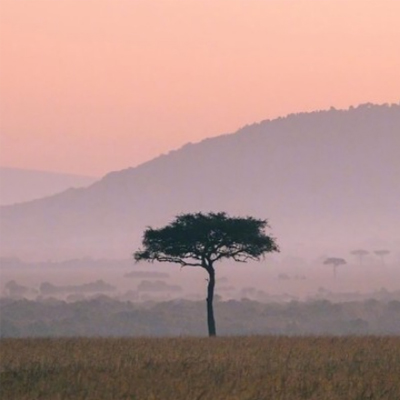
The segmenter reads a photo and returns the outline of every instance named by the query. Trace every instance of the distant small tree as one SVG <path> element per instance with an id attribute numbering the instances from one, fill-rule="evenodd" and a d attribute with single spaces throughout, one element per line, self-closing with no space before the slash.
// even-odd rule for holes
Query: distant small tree
<path id="1" fill-rule="evenodd" d="M 369 254 L 370 253 L 366 250 L 362 249 L 356 249 L 358 250 L 351 251 L 351 254 L 357 256 L 359 259 L 360 266 L 361 265 L 363 264 L 363 260 L 365 256 Z"/>
<path id="2" fill-rule="evenodd" d="M 347 264 L 346 263 L 346 262 L 343 258 L 329 257 L 324 262 L 325 265 L 332 265 L 333 269 L 333 275 L 336 280 L 337 274 L 337 270 L 338 266 Z"/>
<path id="3" fill-rule="evenodd" d="M 377 250 L 373 252 L 382 259 L 381 260 L 382 265 L 385 265 L 385 256 L 386 256 L 391 253 L 390 252 L 389 250 L 381 249 L 382 250 Z"/>
<path id="4" fill-rule="evenodd" d="M 209 275 L 207 294 L 207 319 L 209 336 L 216 336 L 216 329 L 213 308 L 215 281 L 215 263 L 224 259 L 231 259 L 237 262 L 246 262 L 250 260 L 258 261 L 268 252 L 275 252 L 280 251 L 274 238 L 266 235 L 264 230 L 268 225 L 266 220 L 262 220 L 251 217 L 230 217 L 225 213 L 207 213 L 183 214 L 176 217 L 172 223 L 160 229 L 147 228 L 144 233 L 142 242 L 143 248 L 134 253 L 134 257 L 137 263 L 142 260 L 152 262 L 156 261 L 176 263 L 185 266 L 200 267 L 205 269 Z"/>

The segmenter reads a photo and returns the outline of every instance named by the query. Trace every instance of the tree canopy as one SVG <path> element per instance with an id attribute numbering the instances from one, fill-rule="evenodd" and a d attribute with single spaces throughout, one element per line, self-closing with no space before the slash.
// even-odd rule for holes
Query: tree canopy
<path id="1" fill-rule="evenodd" d="M 143 260 L 178 263 L 183 266 L 197 266 L 205 268 L 224 258 L 231 258 L 238 262 L 245 262 L 249 260 L 259 260 L 266 252 L 279 251 L 275 239 L 265 234 L 264 230 L 268 225 L 266 220 L 262 220 L 251 217 L 229 217 L 225 212 L 204 214 L 200 213 L 179 215 L 171 224 L 159 229 L 147 228 L 144 233 L 143 242 L 144 249 L 135 252 L 134 257 L 137 262 Z"/>
<path id="2" fill-rule="evenodd" d="M 328 257 L 324 262 L 325 265 L 332 265 L 333 267 L 333 272 L 335 279 L 336 277 L 336 271 L 337 267 L 343 265 L 347 264 L 346 260 L 342 258 L 334 257 Z"/>

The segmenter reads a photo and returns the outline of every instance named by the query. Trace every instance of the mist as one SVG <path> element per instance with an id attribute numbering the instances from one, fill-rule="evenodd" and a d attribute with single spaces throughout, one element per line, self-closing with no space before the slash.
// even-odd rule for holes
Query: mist
<path id="1" fill-rule="evenodd" d="M 149 336 L 204 335 L 206 331 L 205 318 L 206 274 L 201 268 L 186 267 L 181 269 L 175 265 L 133 265 L 132 260 L 86 260 L 68 260 L 60 263 L 26 264 L 20 261 L 2 260 L 2 289 L 0 298 L 1 316 L 1 337 L 96 336 Z M 256 334 L 313 335 L 364 335 L 368 334 L 395 335 L 400 334 L 400 313 L 399 264 L 390 257 L 384 263 L 370 254 L 362 263 L 352 262 L 342 267 L 334 277 L 332 270 L 318 260 L 288 259 L 278 256 L 257 264 L 239 265 L 224 262 L 217 266 L 215 308 L 219 332 L 223 335 L 252 335 Z"/>
<path id="2" fill-rule="evenodd" d="M 88 299 L 103 294 L 118 299 L 141 301 L 153 300 L 162 301 L 180 299 L 203 300 L 206 295 L 207 274 L 202 268 L 188 267 L 182 268 L 174 264 L 135 264 L 133 259 L 113 260 L 78 259 L 55 262 L 25 263 L 20 260 L 2 258 L 1 263 L 1 295 L 18 298 L 26 298 L 34 300 L 53 297 L 67 301 L 79 299 L 69 295 L 80 294 L 79 300 Z M 364 299 L 369 296 L 374 297 L 379 291 L 392 292 L 400 291 L 400 266 L 399 255 L 389 253 L 383 260 L 372 252 L 365 257 L 362 263 L 349 252 L 346 264 L 339 267 L 335 276 L 332 266 L 325 265 L 323 256 L 310 260 L 298 257 L 291 257 L 283 254 L 270 256 L 258 263 L 235 264 L 229 261 L 216 264 L 216 294 L 223 300 L 247 298 L 264 302 L 287 302 L 292 300 L 327 299 L 338 301 Z M 109 286 L 105 291 L 103 284 L 84 290 L 89 285 L 100 281 Z M 51 292 L 42 289 L 43 283 L 48 283 L 55 287 Z M 13 281 L 26 290 L 15 288 L 9 281 Z"/>
<path id="3" fill-rule="evenodd" d="M 178 214 L 190 212 L 226 212 L 230 215 L 252 216 L 268 220 L 267 234 L 275 238 L 280 248 L 280 254 L 269 255 L 258 263 L 223 262 L 217 265 L 216 292 L 218 302 L 237 308 L 249 301 L 259 304 L 289 304 L 300 301 L 310 304 L 316 301 L 359 305 L 354 318 L 362 318 L 364 303 L 371 299 L 381 302 L 380 312 L 385 313 L 385 307 L 399 299 L 400 265 L 400 234 L 398 220 L 400 213 L 400 157 L 400 105 L 378 105 L 366 104 L 355 108 L 295 114 L 246 126 L 233 133 L 188 145 L 133 168 L 111 172 L 101 179 L 80 188 L 71 188 L 40 199 L 1 207 L 1 296 L 6 305 L 26 299 L 38 305 L 56 301 L 63 306 L 106 300 L 118 303 L 131 302 L 145 308 L 156 304 L 186 301 L 204 304 L 207 274 L 200 268 L 161 264 L 135 264 L 132 255 L 141 245 L 143 231 L 147 226 L 159 227 L 169 223 Z M 329 260 L 342 260 L 336 269 Z M 10 323 L 11 332 L 19 324 Z M 365 326 L 375 326 L 371 319 Z"/>

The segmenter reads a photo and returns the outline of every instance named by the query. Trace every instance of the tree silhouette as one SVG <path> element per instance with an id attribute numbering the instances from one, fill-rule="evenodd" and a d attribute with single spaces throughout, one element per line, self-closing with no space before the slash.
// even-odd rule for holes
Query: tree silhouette
<path id="1" fill-rule="evenodd" d="M 346 264 L 346 262 L 343 258 L 329 257 L 324 262 L 325 265 L 332 265 L 333 267 L 333 273 L 335 280 L 337 276 L 337 268 L 338 266 Z"/>
<path id="2" fill-rule="evenodd" d="M 362 249 L 356 249 L 358 250 L 351 251 L 351 254 L 357 256 L 359 259 L 360 266 L 361 265 L 363 264 L 363 260 L 365 256 L 369 254 L 370 253 L 366 250 Z"/>
<path id="3" fill-rule="evenodd" d="M 390 252 L 389 250 L 381 249 L 382 250 L 377 250 L 373 252 L 381 258 L 381 261 L 382 265 L 385 265 L 385 261 L 384 257 L 389 254 L 390 254 Z"/>
<path id="4" fill-rule="evenodd" d="M 266 235 L 264 230 L 268 225 L 267 221 L 248 217 L 243 218 L 237 217 L 229 217 L 225 212 L 204 214 L 200 213 L 179 215 L 168 225 L 159 229 L 147 228 L 144 233 L 142 243 L 144 250 L 140 249 L 133 254 L 137 263 L 142 260 L 152 262 L 156 261 L 176 263 L 185 266 L 200 267 L 205 269 L 209 275 L 207 291 L 207 319 L 209 336 L 216 336 L 216 328 L 213 309 L 213 303 L 215 283 L 215 263 L 224 259 L 232 259 L 237 262 L 246 262 L 250 260 L 260 260 L 265 253 L 279 250 L 274 238 Z"/>

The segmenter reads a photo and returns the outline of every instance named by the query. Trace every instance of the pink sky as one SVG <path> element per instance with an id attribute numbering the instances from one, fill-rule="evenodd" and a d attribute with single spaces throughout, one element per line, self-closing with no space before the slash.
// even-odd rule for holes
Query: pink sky
<path id="1" fill-rule="evenodd" d="M 99 176 L 111 171 L 133 166 L 187 143 L 234 131 L 246 124 L 294 112 L 330 108 L 342 108 L 367 102 L 383 103 L 400 102 L 400 0 L 211 0 L 151 1 L 145 0 L 1 0 L 0 11 L 1 57 L 0 61 L 1 165 Z"/>

